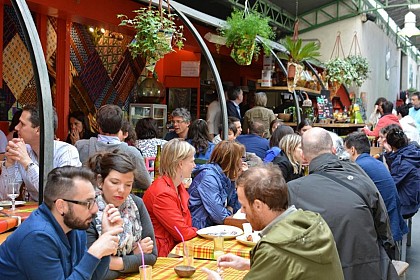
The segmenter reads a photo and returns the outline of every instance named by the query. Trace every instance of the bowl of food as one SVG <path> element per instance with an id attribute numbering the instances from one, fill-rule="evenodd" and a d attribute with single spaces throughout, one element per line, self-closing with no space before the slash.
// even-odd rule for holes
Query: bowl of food
<path id="1" fill-rule="evenodd" d="M 290 121 L 292 116 L 291 114 L 283 113 L 279 113 L 278 116 L 278 118 L 284 121 L 284 122 L 288 122 Z"/>
<path id="2" fill-rule="evenodd" d="M 196 268 L 192 266 L 188 266 L 181 265 L 174 267 L 174 269 L 177 275 L 181 278 L 188 278 L 192 276 L 195 273 L 196 269 Z"/>

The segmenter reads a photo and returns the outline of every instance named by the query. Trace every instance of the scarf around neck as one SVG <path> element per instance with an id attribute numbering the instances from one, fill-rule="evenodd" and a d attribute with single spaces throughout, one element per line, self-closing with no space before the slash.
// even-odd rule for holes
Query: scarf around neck
<path id="1" fill-rule="evenodd" d="M 119 234 L 120 238 L 116 256 L 123 256 L 131 253 L 138 242 L 141 240 L 142 228 L 139 212 L 138 208 L 130 194 L 120 207 L 118 207 L 121 217 L 123 220 L 123 232 Z M 102 217 L 104 209 L 107 204 L 104 199 L 103 195 L 99 195 L 96 199 L 98 207 L 98 211 L 95 218 L 97 231 L 101 236 L 102 228 Z"/>

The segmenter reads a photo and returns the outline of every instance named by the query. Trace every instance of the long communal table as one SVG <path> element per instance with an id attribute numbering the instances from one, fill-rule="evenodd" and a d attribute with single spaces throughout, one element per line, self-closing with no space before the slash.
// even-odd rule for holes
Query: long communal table
<path id="1" fill-rule="evenodd" d="M 6 232 L 7 231 L 16 227 L 22 222 L 28 218 L 32 212 L 38 208 L 38 203 L 36 202 L 27 202 L 26 204 L 19 206 L 17 206 L 15 211 L 13 212 L 10 211 L 10 208 L 4 208 L 4 209 L 0 211 L 0 233 Z"/>
<path id="2" fill-rule="evenodd" d="M 153 280 L 163 280 L 182 279 L 177 276 L 173 268 L 178 265 L 182 265 L 182 258 L 165 258 L 159 257 L 156 263 L 152 269 L 152 276 Z M 207 279 L 207 274 L 201 271 L 201 268 L 205 267 L 212 270 L 217 270 L 217 262 L 210 260 L 194 260 L 194 267 L 196 267 L 196 273 L 189 279 Z M 248 271 L 241 271 L 230 268 L 224 268 L 221 275 L 224 280 L 242 280 Z M 134 280 L 139 280 L 139 273 L 134 273 L 121 278 L 119 279 Z"/>

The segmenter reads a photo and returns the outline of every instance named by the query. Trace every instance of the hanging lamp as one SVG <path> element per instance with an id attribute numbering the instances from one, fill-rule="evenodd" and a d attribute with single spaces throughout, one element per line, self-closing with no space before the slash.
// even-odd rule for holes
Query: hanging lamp
<path id="1" fill-rule="evenodd" d="M 416 16 L 413 12 L 409 11 L 405 16 L 404 23 L 404 28 L 397 34 L 409 37 L 420 35 L 420 31 L 416 26 Z"/>

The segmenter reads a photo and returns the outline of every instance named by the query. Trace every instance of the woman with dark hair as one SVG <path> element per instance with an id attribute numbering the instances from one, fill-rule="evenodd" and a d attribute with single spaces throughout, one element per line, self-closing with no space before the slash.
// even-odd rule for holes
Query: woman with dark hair
<path id="1" fill-rule="evenodd" d="M 374 104 L 375 106 L 373 111 L 369 117 L 369 122 L 372 126 L 372 130 L 374 128 L 383 114 L 382 106 L 383 105 L 381 104 L 388 100 L 387 99 L 383 97 L 379 97 Z"/>
<path id="2" fill-rule="evenodd" d="M 135 143 L 137 139 L 137 136 L 135 130 L 129 121 L 125 119 L 122 124 L 121 130 L 119 134 L 119 137 L 121 142 L 125 142 L 130 146 L 135 146 Z"/>
<path id="3" fill-rule="evenodd" d="M 188 132 L 188 136 L 186 141 L 194 147 L 196 151 L 195 159 L 207 162 L 210 158 L 210 156 L 215 146 L 211 141 L 207 124 L 207 122 L 201 119 L 196 119 L 198 120 L 193 121 L 190 126 Z"/>
<path id="4" fill-rule="evenodd" d="M 280 154 L 281 150 L 279 146 L 279 144 L 281 140 L 285 135 L 294 133 L 293 129 L 289 126 L 282 124 L 281 123 L 271 135 L 269 144 L 271 148 L 267 151 L 264 159 L 263 160 L 264 163 L 272 162 L 274 158 L 278 156 Z"/>
<path id="5" fill-rule="evenodd" d="M 312 128 L 312 122 L 307 119 L 304 119 L 298 124 L 296 129 L 296 133 L 302 136 L 303 133 L 308 130 Z"/>
<path id="6" fill-rule="evenodd" d="M 98 134 L 92 132 L 90 126 L 89 121 L 86 115 L 81 111 L 74 111 L 69 114 L 68 119 L 68 123 L 69 133 L 66 142 L 73 145 L 79 140 L 82 139 L 89 139 L 92 137 L 96 137 L 97 135 Z"/>
<path id="7" fill-rule="evenodd" d="M 87 165 L 95 174 L 98 186 L 102 193 L 96 197 L 96 202 L 98 206 L 98 211 L 87 231 L 88 244 L 89 248 L 101 234 L 102 229 L 101 224 L 102 215 L 106 205 L 111 204 L 118 208 L 123 220 L 123 231 L 119 236 L 119 242 L 116 255 L 110 257 L 109 269 L 104 279 L 113 279 L 118 278 L 125 273 L 129 273 L 138 272 L 138 267 L 143 264 L 141 250 L 144 254 L 144 265 L 154 265 L 157 259 L 157 250 L 154 231 L 150 217 L 142 199 L 130 193 L 137 173 L 135 161 L 132 160 L 128 154 L 118 150 L 111 152 L 98 153 L 89 158 Z"/>
<path id="8" fill-rule="evenodd" d="M 407 136 L 403 132 L 402 128 L 398 126 L 395 126 L 389 129 L 384 128 L 380 131 L 385 135 L 386 139 L 384 146 L 387 152 L 385 155 L 391 174 L 396 184 L 401 204 L 401 213 L 404 218 L 407 219 L 411 217 L 418 211 L 420 204 L 420 149 L 413 144 L 409 144 Z"/>
<path id="9" fill-rule="evenodd" d="M 138 120 L 136 124 L 135 131 L 137 135 L 137 139 L 135 145 L 140 151 L 144 157 L 156 157 L 157 150 L 157 146 L 159 145 L 163 146 L 167 141 L 157 137 L 158 133 L 157 132 L 157 123 L 155 119 L 149 118 L 143 118 Z"/>
<path id="10" fill-rule="evenodd" d="M 242 157 L 245 153 L 245 147 L 237 142 L 231 141 L 222 141 L 215 147 L 208 163 L 200 166 L 194 171 L 194 178 L 188 190 L 190 195 L 189 206 L 192 217 L 193 226 L 199 229 L 210 226 L 223 224 L 226 218 L 233 215 L 241 207 L 238 201 L 235 185 L 232 181 L 235 181 L 242 171 Z"/>
<path id="11" fill-rule="evenodd" d="M 275 120 L 271 121 L 270 126 L 270 135 L 272 135 L 277 128 L 277 127 L 282 125 L 283 123 L 284 122 L 280 119 L 278 119 L 276 118 Z"/>

